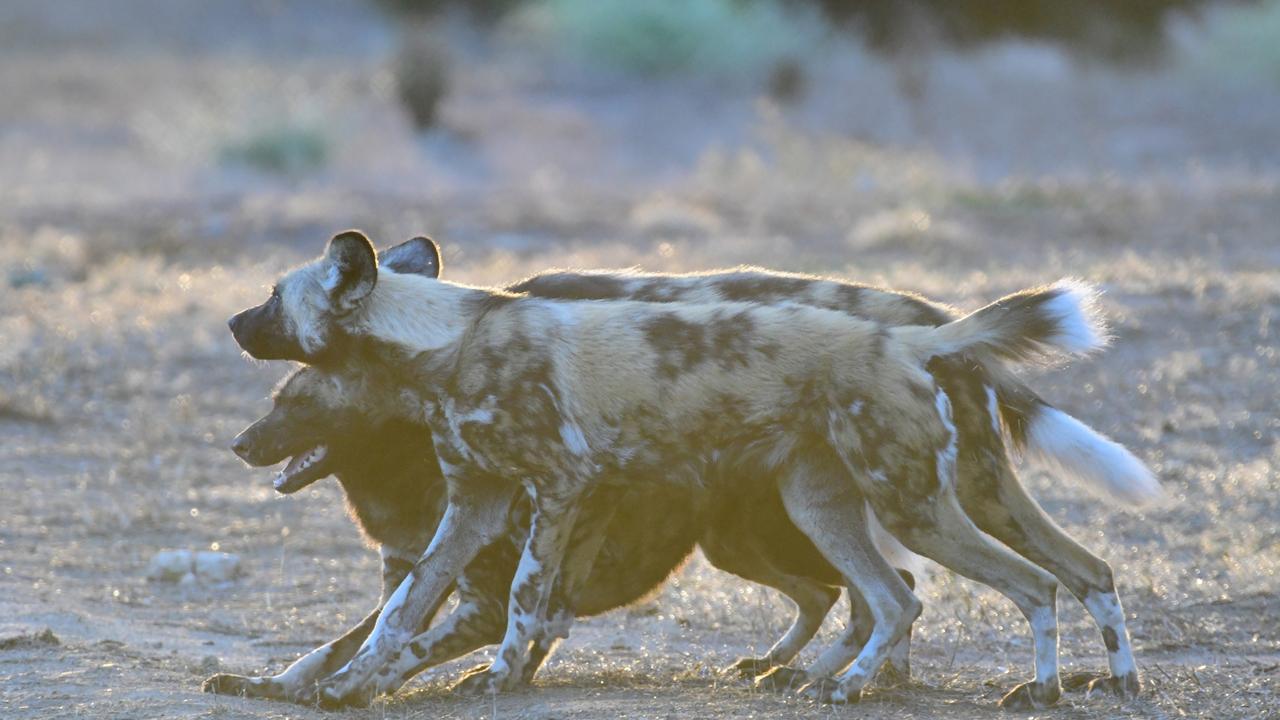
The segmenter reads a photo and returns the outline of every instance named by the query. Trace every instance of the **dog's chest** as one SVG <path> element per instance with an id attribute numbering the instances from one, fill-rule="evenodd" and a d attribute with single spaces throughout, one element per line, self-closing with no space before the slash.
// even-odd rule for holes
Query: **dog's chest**
<path id="1" fill-rule="evenodd" d="M 349 513 L 364 535 L 374 542 L 412 552 L 421 552 L 429 541 L 444 510 L 445 501 L 444 484 L 438 481 L 438 470 L 422 462 L 405 462 L 401 467 L 363 468 L 358 472 L 344 473 L 339 478 L 345 493 Z"/>

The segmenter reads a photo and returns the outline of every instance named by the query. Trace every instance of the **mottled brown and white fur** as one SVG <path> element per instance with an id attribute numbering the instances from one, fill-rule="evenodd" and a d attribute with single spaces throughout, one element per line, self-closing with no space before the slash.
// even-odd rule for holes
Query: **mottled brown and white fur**
<path id="1" fill-rule="evenodd" d="M 1036 640 L 1036 678 L 1005 699 L 1021 707 L 1057 699 L 1055 578 L 983 536 L 961 511 L 955 488 L 957 433 L 949 397 L 925 367 L 933 359 L 962 353 L 982 365 L 1037 357 L 1048 351 L 1088 352 L 1100 339 L 1080 288 L 1066 285 L 1018 294 L 941 328 L 891 327 L 801 306 L 718 305 L 548 301 L 379 271 L 368 239 L 349 232 L 335 238 L 326 257 L 283 278 L 271 317 L 251 317 L 253 330 L 236 336 L 253 355 L 258 332 L 282 333 L 293 359 L 360 368 L 421 401 L 450 487 L 450 504 L 439 531 L 415 569 L 390 598 L 369 639 L 351 663 L 331 679 L 324 695 L 337 700 L 360 687 L 405 641 L 460 567 L 497 528 L 495 511 L 513 492 L 502 477 L 521 477 L 535 505 L 531 533 L 512 592 L 507 637 L 486 681 L 497 688 L 519 677 L 583 494 L 599 485 L 666 470 L 669 482 L 689 482 L 709 456 L 725 448 L 782 473 L 782 499 L 793 520 L 863 594 L 876 621 L 871 637 L 838 683 L 819 690 L 829 700 L 854 700 L 919 610 L 919 603 L 872 548 L 861 520 L 865 496 L 887 527 L 913 549 L 1007 594 L 1029 618 Z"/>
<path id="2" fill-rule="evenodd" d="M 676 302 L 693 303 L 739 302 L 770 304 L 796 303 L 835 311 L 889 325 L 941 325 L 962 317 L 955 309 L 912 293 L 853 282 L 747 267 L 683 274 L 661 274 L 627 270 L 559 270 L 542 272 L 505 288 L 511 292 L 558 299 L 596 300 L 617 299 L 664 303 Z M 1015 453 L 1025 453 L 1027 458 L 1110 499 L 1141 507 L 1161 497 L 1160 485 L 1148 468 L 1125 448 L 1053 406 L 1005 366 L 995 365 L 982 368 L 986 386 L 995 397 L 993 404 Z M 431 242 L 421 238 L 396 247 L 405 252 L 418 243 L 417 251 L 431 257 L 436 251 L 420 244 Z"/>
<path id="3" fill-rule="evenodd" d="M 733 670 L 750 670 L 752 675 L 792 658 L 820 625 L 844 581 L 788 519 L 771 476 L 744 477 L 733 490 L 713 496 L 682 485 L 637 483 L 612 502 L 602 539 L 583 581 L 568 588 L 559 599 L 569 617 L 592 615 L 640 600 L 683 564 L 698 541 L 713 566 L 778 590 L 796 603 L 797 621 L 767 656 L 740 660 Z M 295 457 L 278 476 L 277 490 L 293 493 L 332 473 L 342 486 L 352 518 L 368 541 L 379 548 L 383 563 L 381 606 L 426 547 L 444 511 L 444 483 L 427 426 L 389 416 L 377 397 L 361 392 L 359 386 L 313 367 L 296 371 L 275 394 L 272 410 L 238 435 L 232 449 L 251 466 L 267 466 Z M 437 626 L 428 630 L 430 616 L 420 622 L 420 634 L 377 675 L 369 696 L 396 690 L 416 673 L 501 639 L 507 612 L 506 599 L 528 531 L 528 503 L 518 503 L 512 512 L 509 533 L 470 561 L 457 583 L 458 607 Z M 307 654 L 277 675 L 256 677 L 219 673 L 204 682 L 205 692 L 306 702 L 314 698 L 316 682 L 344 666 L 375 626 L 378 609 L 341 637 Z M 542 638 L 524 675 L 531 676 L 558 638 Z M 598 517 L 597 498 L 586 505 L 584 518 Z M 580 536 L 572 543 L 574 551 L 584 550 L 587 542 Z M 894 670 L 906 674 L 905 655 Z"/>

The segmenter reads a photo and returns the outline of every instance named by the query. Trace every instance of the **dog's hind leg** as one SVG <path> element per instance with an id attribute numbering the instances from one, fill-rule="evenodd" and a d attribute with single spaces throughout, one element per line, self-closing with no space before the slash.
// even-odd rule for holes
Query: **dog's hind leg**
<path id="1" fill-rule="evenodd" d="M 795 604 L 796 614 L 792 623 L 784 635 L 762 656 L 741 658 L 722 670 L 723 674 L 749 678 L 753 678 L 775 667 L 789 663 L 817 633 L 831 608 L 839 597 L 839 590 L 810 578 L 790 574 L 778 570 L 758 553 L 744 547 L 741 537 L 725 538 L 713 530 L 703 536 L 700 543 L 709 562 L 717 568 L 759 584 L 774 588 L 788 597 Z"/>
<path id="2" fill-rule="evenodd" d="M 874 622 L 870 607 L 853 584 L 849 583 L 846 589 L 850 607 L 849 621 L 844 633 L 803 670 L 795 667 L 781 666 L 764 673 L 755 683 L 758 688 L 779 691 L 799 688 L 814 680 L 833 676 L 847 668 L 855 659 L 869 638 Z M 879 672 L 878 679 L 895 683 L 907 680 L 909 675 L 910 628 L 907 632 L 891 650 Z M 898 570 L 899 574 L 910 589 L 914 589 L 914 579 L 910 571 Z"/>
<path id="3" fill-rule="evenodd" d="M 1099 627 L 1108 655 L 1110 676 L 1096 679 L 1090 674 L 1087 679 L 1090 694 L 1100 691 L 1131 698 L 1139 692 L 1140 683 L 1122 608 L 1110 566 L 1078 543 L 1053 522 L 1026 492 L 1000 448 L 987 465 L 990 475 L 981 483 L 961 483 L 963 505 L 977 526 L 1026 558 L 1052 573 L 1085 607 Z"/>
<path id="4" fill-rule="evenodd" d="M 877 504 L 876 511 L 882 522 L 912 551 L 923 555 L 964 576 L 992 587 L 1013 601 L 1029 622 L 1033 634 L 1035 653 L 1035 680 L 1017 687 L 1002 699 L 1000 706 L 1011 709 L 1029 709 L 1049 706 L 1057 702 L 1061 693 L 1058 671 L 1058 637 L 1055 600 L 1057 580 L 1050 574 L 983 534 L 963 511 L 952 489 L 946 486 L 933 497 L 922 499 L 921 505 L 888 507 Z"/>
<path id="5" fill-rule="evenodd" d="M 850 625 L 845 634 L 831 647 L 817 658 L 805 671 L 813 677 L 830 676 L 840 672 L 849 666 L 867 639 L 873 622 L 870 607 L 851 583 L 847 589 L 850 606 Z M 905 682 L 910 679 L 910 650 L 911 630 L 909 629 L 892 648 L 877 677 L 880 682 L 894 684 Z M 914 576 L 908 571 L 899 568 L 898 572 L 909 589 L 915 590 Z"/>
<path id="6" fill-rule="evenodd" d="M 830 702 L 855 702 L 897 644 L 901 641 L 922 609 L 922 605 L 899 575 L 884 559 L 876 548 L 868 532 L 864 497 L 840 460 L 825 451 L 829 457 L 819 458 L 822 449 L 795 460 L 786 472 L 780 485 L 784 506 L 793 521 L 813 542 L 826 559 L 850 582 L 865 601 L 872 619 L 871 631 L 849 669 L 836 684 L 825 678 L 816 679 L 801 691 Z"/>
<path id="7" fill-rule="evenodd" d="M 994 412 L 994 393 L 968 370 L 936 360 L 932 368 L 941 385 L 952 399 L 960 446 L 964 449 L 957 467 L 957 492 L 962 507 L 979 528 L 1051 573 L 1086 607 L 1098 626 L 1108 653 L 1110 677 L 1094 679 L 1097 675 L 1085 674 L 1090 692 L 1107 692 L 1130 698 L 1138 693 L 1140 684 L 1123 612 L 1110 566 L 1078 543 L 1049 518 L 1021 484 L 1009 460 Z M 1072 678 L 1064 678 L 1064 685 L 1075 685 Z"/>

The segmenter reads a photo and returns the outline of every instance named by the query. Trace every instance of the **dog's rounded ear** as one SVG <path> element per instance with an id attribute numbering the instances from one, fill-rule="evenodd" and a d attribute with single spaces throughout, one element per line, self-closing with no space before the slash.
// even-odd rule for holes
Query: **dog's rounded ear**
<path id="1" fill-rule="evenodd" d="M 431 278 L 438 279 L 442 271 L 442 259 L 438 245 L 430 237 L 418 236 L 379 253 L 379 263 L 387 269 L 400 274 L 415 274 Z"/>
<path id="2" fill-rule="evenodd" d="M 349 312 L 359 305 L 373 290 L 377 279 L 377 256 L 372 244 L 365 234 L 357 230 L 348 230 L 334 236 L 328 244 L 325 257 L 329 268 L 323 283 L 335 308 L 339 313 Z"/>

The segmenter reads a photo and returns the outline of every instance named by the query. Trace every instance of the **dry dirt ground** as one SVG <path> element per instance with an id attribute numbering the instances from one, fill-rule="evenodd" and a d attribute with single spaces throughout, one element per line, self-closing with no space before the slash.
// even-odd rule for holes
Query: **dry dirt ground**
<path id="1" fill-rule="evenodd" d="M 244 361 L 224 327 L 227 315 L 258 300 L 281 269 L 316 252 L 332 231 L 359 224 L 384 244 L 426 230 L 445 244 L 448 276 L 469 282 L 501 283 L 550 266 L 641 266 L 654 270 L 695 270 L 746 262 L 888 284 L 969 308 L 1026 285 L 1074 274 L 1101 284 L 1116 343 L 1097 358 L 1033 378 L 1044 396 L 1132 448 L 1158 472 L 1169 493 L 1163 506 L 1132 513 L 1028 467 L 1022 477 L 1055 520 L 1114 564 L 1146 688 L 1139 699 L 1122 703 L 1069 694 L 1043 718 L 1280 717 L 1280 186 L 1273 171 L 1239 166 L 1255 135 L 1217 139 L 1220 163 L 1054 176 L 974 180 L 941 152 L 883 147 L 805 130 L 767 109 L 754 116 L 750 142 L 699 152 L 691 164 L 627 179 L 531 169 L 489 168 L 494 177 L 407 189 L 395 185 L 398 153 L 422 152 L 428 161 L 402 163 L 408 177 L 430 177 L 439 147 L 417 147 L 400 120 L 359 126 L 393 110 L 373 88 L 378 70 L 356 64 L 344 76 L 287 56 L 299 78 L 335 73 L 319 95 L 373 104 L 352 116 L 367 144 L 339 152 L 338 167 L 357 166 L 364 151 L 381 164 L 378 182 L 332 170 L 321 180 L 269 181 L 193 164 L 186 152 L 155 150 L 157 128 L 195 133 L 165 113 L 207 111 L 234 62 L 215 55 L 192 59 L 181 82 L 164 51 L 48 58 L 39 48 L 11 48 L 0 72 L 9 102 L 0 113 L 5 183 L 32 182 L 0 199 L 0 694 L 3 718 L 436 718 L 997 717 L 996 700 L 1030 673 L 1029 632 L 1011 604 L 986 589 L 936 570 L 920 592 L 926 608 L 915 633 L 913 684 L 872 690 L 860 706 L 833 708 L 761 693 L 718 676 L 715 668 L 768 646 L 790 619 L 785 600 L 693 561 L 648 602 L 581 623 L 530 688 L 487 700 L 451 698 L 446 685 L 477 656 L 426 674 L 398 696 L 366 710 L 338 713 L 200 694 L 199 682 L 212 671 L 271 672 L 357 621 L 376 599 L 378 562 L 347 521 L 334 482 L 283 499 L 272 492 L 268 472 L 246 469 L 226 448 L 232 435 L 269 408 L 268 393 L 289 367 Z M 503 144 L 477 118 L 485 101 L 529 110 L 529 127 L 570 147 L 593 116 L 578 106 L 486 77 L 483 65 L 450 111 L 481 149 Z M 147 560 L 163 548 L 220 549 L 241 555 L 248 574 L 226 587 L 184 587 L 146 581 Z M 1059 609 L 1064 669 L 1103 669 L 1103 646 L 1078 604 L 1064 594 Z M 840 630 L 841 605 L 806 658 Z M 68 94 L 91 93 L 93 113 L 77 115 Z M 1125 116 L 1124 93 L 1106 113 Z M 1221 123 L 1241 122 L 1226 108 Z"/>

